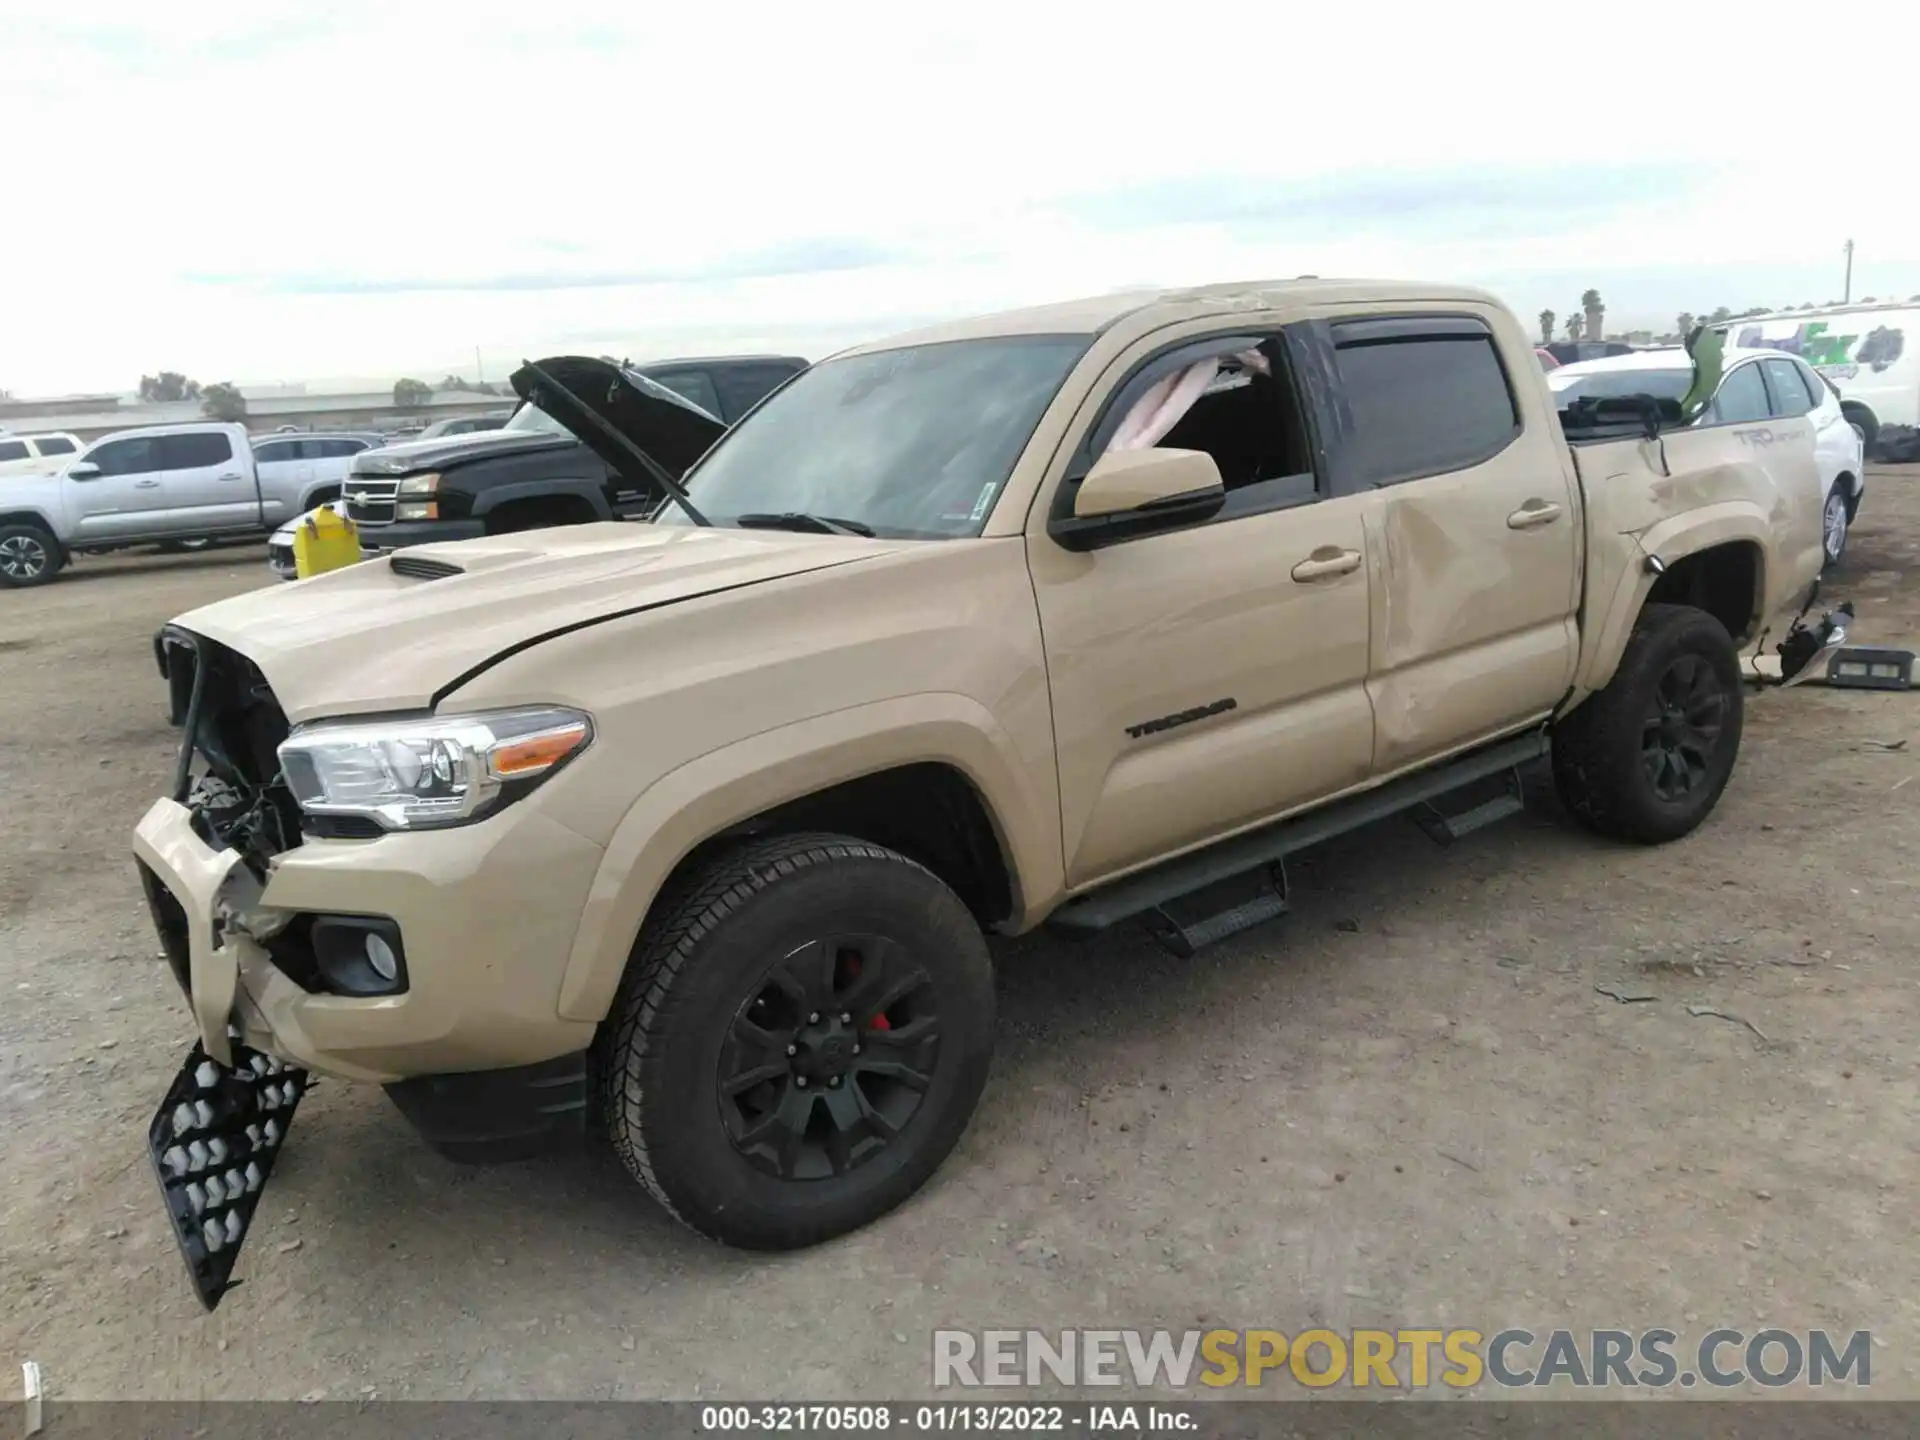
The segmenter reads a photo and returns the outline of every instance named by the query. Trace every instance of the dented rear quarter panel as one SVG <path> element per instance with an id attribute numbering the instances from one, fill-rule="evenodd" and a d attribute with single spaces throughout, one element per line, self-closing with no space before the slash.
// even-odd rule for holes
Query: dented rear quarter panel
<path id="1" fill-rule="evenodd" d="M 1820 516 L 1821 487 L 1810 422 L 1799 419 L 1677 430 L 1653 439 L 1628 439 L 1573 446 L 1588 513 L 1587 580 L 1581 613 L 1582 645 L 1574 702 L 1605 685 L 1617 667 L 1636 618 L 1658 578 L 1645 569 L 1646 558 L 1654 554 L 1668 565 L 1720 545 L 1744 542 L 1758 551 L 1759 578 L 1746 631 L 1734 637 L 1744 645 L 1784 626 L 1788 609 L 1799 604 L 1822 567 Z"/>

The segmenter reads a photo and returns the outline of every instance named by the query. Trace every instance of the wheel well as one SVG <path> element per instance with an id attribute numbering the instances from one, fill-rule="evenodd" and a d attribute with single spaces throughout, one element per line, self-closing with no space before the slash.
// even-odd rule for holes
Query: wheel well
<path id="1" fill-rule="evenodd" d="M 1737 643 L 1745 641 L 1759 621 L 1761 562 L 1758 547 L 1748 542 L 1735 542 L 1712 547 L 1675 560 L 1654 583 L 1646 602 L 1685 605 L 1704 611 L 1719 620 Z"/>
<path id="2" fill-rule="evenodd" d="M 505 502 L 489 511 L 483 516 L 489 533 L 504 533 L 566 525 L 592 523 L 599 518 L 591 503 L 582 497 L 563 494 L 533 497 Z"/>
<path id="3" fill-rule="evenodd" d="M 323 485 L 317 487 L 306 496 L 302 511 L 310 510 L 339 499 L 342 492 L 340 485 Z"/>
<path id="4" fill-rule="evenodd" d="M 1856 518 L 1861 497 L 1858 479 L 1849 473 L 1842 472 L 1836 479 L 1836 487 L 1840 488 L 1847 504 L 1849 523 Z"/>
<path id="5" fill-rule="evenodd" d="M 38 529 L 54 538 L 52 529 L 44 517 L 35 512 L 0 512 L 0 526 L 25 525 Z"/>
<path id="6" fill-rule="evenodd" d="M 985 926 L 1010 918 L 1014 904 L 1012 879 L 995 827 L 983 800 L 971 782 L 951 765 L 929 762 L 907 765 L 850 780 L 770 809 L 705 841 L 683 858 L 662 889 L 663 896 L 689 873 L 703 868 L 719 853 L 747 838 L 812 831 L 843 834 L 892 849 L 924 866 L 950 887 Z"/>

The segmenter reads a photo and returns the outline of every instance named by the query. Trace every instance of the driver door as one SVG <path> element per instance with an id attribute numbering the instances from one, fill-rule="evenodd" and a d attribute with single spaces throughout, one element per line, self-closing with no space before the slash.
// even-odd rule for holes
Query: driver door
<path id="1" fill-rule="evenodd" d="M 74 520 L 74 539 L 80 544 L 152 534 L 160 528 L 160 512 L 166 504 L 164 472 L 155 437 L 131 436 L 100 442 L 80 458 L 98 468 L 99 474 L 83 476 L 68 474 L 64 479 Z"/>
<path id="2" fill-rule="evenodd" d="M 1373 749 L 1373 719 L 1367 695 L 1369 588 L 1364 495 L 1336 499 L 1325 487 L 1277 324 L 1269 330 L 1142 344 L 1120 362 L 1131 371 L 1097 414 L 1087 416 L 1085 435 L 1050 498 L 1044 490 L 1028 532 L 1029 561 L 1045 644 L 1054 718 L 1067 881 L 1077 889 L 1244 828 L 1367 779 Z M 1223 369 L 1156 444 L 1213 455 L 1229 493 L 1221 512 L 1205 523 L 1074 554 L 1048 536 L 1047 515 L 1069 512 L 1076 481 L 1154 397 L 1149 393 L 1201 365 L 1251 353 L 1265 356 L 1270 372 Z"/>

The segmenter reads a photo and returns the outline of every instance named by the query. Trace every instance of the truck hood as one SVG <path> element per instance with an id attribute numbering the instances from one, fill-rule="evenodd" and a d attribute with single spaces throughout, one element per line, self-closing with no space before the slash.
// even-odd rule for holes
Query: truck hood
<path id="1" fill-rule="evenodd" d="M 173 624 L 238 651 L 259 667 L 291 724 L 366 712 L 422 711 L 494 661 L 558 634 L 698 597 L 894 553 L 905 543 L 851 537 L 609 522 L 416 547 L 299 582 L 244 594 L 186 613 Z"/>
<path id="2" fill-rule="evenodd" d="M 644 488 L 654 488 L 654 482 L 604 430 L 609 427 L 649 456 L 673 478 L 680 478 L 726 430 L 725 424 L 682 396 L 630 367 L 586 356 L 556 356 L 524 365 L 509 378 L 515 393 L 570 429 L 619 475 Z M 557 393 L 541 376 L 551 377 L 566 393 Z"/>
<path id="3" fill-rule="evenodd" d="M 389 477 L 441 469 L 490 456 L 569 448 L 577 443 L 572 437 L 536 431 L 506 431 L 496 430 L 400 442 L 363 451 L 353 457 L 350 473 L 354 475 Z"/>

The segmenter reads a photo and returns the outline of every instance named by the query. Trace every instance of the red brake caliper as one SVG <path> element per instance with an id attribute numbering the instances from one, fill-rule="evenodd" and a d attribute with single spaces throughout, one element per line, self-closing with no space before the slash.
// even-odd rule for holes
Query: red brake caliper
<path id="1" fill-rule="evenodd" d="M 861 963 L 858 955 L 849 955 L 847 959 L 848 978 L 850 982 L 858 979 L 861 971 Z M 876 1014 L 868 1028 L 874 1031 L 888 1031 L 892 1028 L 885 1014 Z"/>

